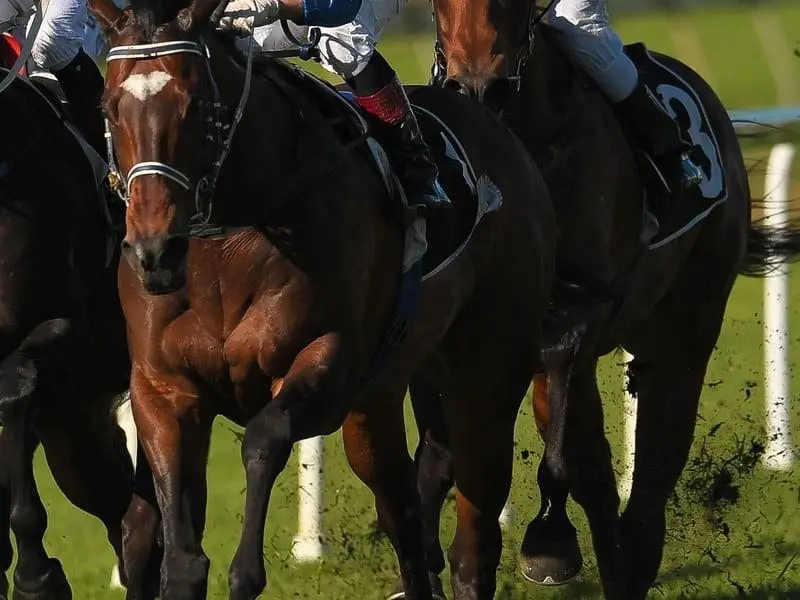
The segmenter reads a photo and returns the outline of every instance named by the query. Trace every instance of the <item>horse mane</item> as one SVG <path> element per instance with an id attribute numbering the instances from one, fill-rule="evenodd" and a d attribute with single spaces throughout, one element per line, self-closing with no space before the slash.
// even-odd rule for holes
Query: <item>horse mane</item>
<path id="1" fill-rule="evenodd" d="M 131 13 L 146 40 L 152 39 L 157 32 L 165 25 L 174 20 L 180 10 L 187 7 L 190 3 L 186 0 L 181 0 L 177 1 L 171 0 L 130 0 L 130 5 Z"/>

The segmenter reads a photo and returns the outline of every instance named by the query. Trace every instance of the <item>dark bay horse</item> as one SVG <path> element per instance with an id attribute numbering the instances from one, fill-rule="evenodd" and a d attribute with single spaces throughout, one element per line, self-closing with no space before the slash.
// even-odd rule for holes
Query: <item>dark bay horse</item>
<path id="1" fill-rule="evenodd" d="M 580 571 L 582 561 L 576 533 L 565 511 L 569 492 L 587 513 L 605 595 L 610 599 L 642 599 L 654 581 L 663 555 L 666 505 L 685 464 L 690 449 L 704 376 L 722 325 L 726 304 L 737 274 L 764 275 L 776 261 L 797 258 L 798 231 L 769 230 L 751 223 L 751 201 L 747 175 L 736 134 L 718 97 L 701 77 L 676 59 L 646 52 L 640 44 L 625 49 L 690 132 L 705 176 L 700 194 L 668 203 L 659 238 L 645 237 L 646 205 L 664 198 L 662 187 L 598 89 L 564 57 L 556 31 L 540 23 L 530 0 L 433 0 L 437 32 L 435 82 L 490 105 L 518 135 L 542 171 L 553 199 L 558 227 L 554 310 L 559 330 L 566 333 L 572 352 L 547 365 L 547 374 L 534 378 L 533 402 L 537 425 L 547 444 L 537 473 L 542 500 L 540 512 L 527 528 L 519 564 L 526 578 L 545 585 L 566 583 Z M 598 357 L 622 346 L 635 357 L 628 370 L 638 401 L 635 470 L 630 501 L 621 517 L 595 372 Z M 448 395 L 421 376 L 410 388 L 421 440 L 417 453 L 418 480 L 432 561 L 441 571 L 445 561 L 436 535 L 443 499 L 452 482 L 448 435 L 439 405 Z"/>
<path id="2" fill-rule="evenodd" d="M 459 401 L 445 406 L 458 492 L 458 516 L 453 587 L 456 598 L 492 598 L 501 551 L 500 513 L 510 488 L 515 416 L 531 377 L 540 369 L 540 321 L 549 301 L 554 264 L 552 207 L 541 176 L 517 139 L 489 110 L 459 95 L 436 89 L 417 89 L 412 95 L 456 206 L 453 213 L 426 220 L 426 255 L 409 257 L 420 221 L 407 228 L 399 219 L 404 203 L 358 113 L 332 87 L 275 58 L 252 60 L 214 30 L 212 17 L 219 0 L 196 0 L 187 6 L 142 0 L 123 12 L 107 0 L 97 0 L 92 7 L 110 42 L 104 104 L 118 168 L 128 189 L 127 229 L 119 275 L 119 292 L 127 321 L 132 363 L 131 394 L 139 439 L 154 476 L 157 503 L 139 498 L 140 513 L 127 520 L 126 569 L 162 521 L 164 542 L 161 597 L 165 600 L 205 598 L 209 563 L 202 547 L 207 493 L 207 462 L 212 422 L 219 414 L 245 426 L 242 454 L 247 486 L 242 536 L 229 572 L 230 599 L 251 600 L 265 588 L 264 537 L 270 492 L 297 441 L 343 428 L 344 448 L 353 471 L 374 493 L 379 522 L 394 546 L 408 598 L 431 600 L 413 467 L 406 445 L 402 405 L 411 372 L 420 371 Z M 128 597 L 144 598 L 138 573 L 128 572 Z"/>
<path id="3" fill-rule="evenodd" d="M 33 472 L 33 454 L 40 442 L 57 484 L 72 503 L 100 519 L 107 529 L 109 541 L 121 557 L 121 521 L 131 499 L 132 466 L 126 451 L 126 441 L 115 417 L 115 398 L 127 390 L 130 370 L 124 322 L 116 286 L 119 234 L 113 230 L 97 185 L 97 176 L 54 97 L 31 79 L 19 76 L 0 95 L 0 114 L 4 115 L 0 154 L 0 425 L 0 596 L 6 597 L 10 586 L 5 573 L 12 564 L 11 529 L 16 537 L 18 555 L 12 599 L 19 600 L 65 600 L 73 597 L 59 560 L 48 556 L 43 544 L 48 517 L 38 493 Z M 6 53 L 8 67 L 17 56 Z M 117 210 L 116 223 L 121 223 L 121 210 Z M 2 68 L 0 80 L 9 72 Z"/>

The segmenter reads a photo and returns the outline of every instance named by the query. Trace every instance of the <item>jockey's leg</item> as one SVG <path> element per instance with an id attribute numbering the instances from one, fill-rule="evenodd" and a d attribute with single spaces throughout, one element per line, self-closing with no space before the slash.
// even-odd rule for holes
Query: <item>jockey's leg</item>
<path id="1" fill-rule="evenodd" d="M 96 64 L 82 49 L 85 27 L 88 17 L 86 0 L 45 0 L 43 21 L 33 46 L 31 56 L 37 67 L 48 70 L 56 76 L 69 104 L 69 110 L 75 125 L 94 149 L 102 156 L 106 155 L 103 120 L 100 105 L 103 92 L 104 80 Z"/>
<path id="2" fill-rule="evenodd" d="M 355 20 L 340 27 L 321 28 L 323 35 L 320 44 L 323 66 L 328 70 L 341 76 L 353 90 L 360 106 L 376 120 L 375 132 L 381 139 L 389 157 L 396 169 L 411 206 L 417 205 L 430 209 L 450 207 L 450 200 L 438 181 L 438 169 L 423 138 L 405 92 L 394 70 L 375 49 L 380 32 L 404 3 L 397 0 L 376 0 L 363 2 Z"/>
<path id="3" fill-rule="evenodd" d="M 410 205 L 421 205 L 431 208 L 450 207 L 450 200 L 438 181 L 438 169 L 423 138 L 405 92 L 393 69 L 376 50 L 362 72 L 346 81 L 354 91 L 359 104 L 363 109 L 377 120 L 376 132 L 384 143 L 389 156 L 396 168 Z"/>
<path id="4" fill-rule="evenodd" d="M 608 22 L 607 0 L 558 0 L 548 18 L 548 23 L 561 32 L 564 50 L 579 67 L 586 72 L 614 105 L 619 118 L 626 125 L 659 167 L 673 191 L 698 185 L 702 180 L 702 171 L 687 155 L 692 146 L 686 139 L 679 125 L 640 77 L 634 64 L 623 51 L 623 43 Z"/>

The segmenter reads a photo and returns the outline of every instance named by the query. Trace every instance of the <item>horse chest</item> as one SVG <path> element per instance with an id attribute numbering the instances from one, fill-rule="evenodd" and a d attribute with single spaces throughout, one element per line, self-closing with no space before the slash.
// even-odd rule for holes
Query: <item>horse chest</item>
<path id="1" fill-rule="evenodd" d="M 307 316 L 303 318 L 279 317 L 283 312 L 271 310 L 269 306 L 256 306 L 251 308 L 223 343 L 223 355 L 229 379 L 234 388 L 237 399 L 242 405 L 255 401 L 259 403 L 268 400 L 269 391 L 274 381 L 284 376 L 297 355 L 308 342 L 310 324 Z"/>

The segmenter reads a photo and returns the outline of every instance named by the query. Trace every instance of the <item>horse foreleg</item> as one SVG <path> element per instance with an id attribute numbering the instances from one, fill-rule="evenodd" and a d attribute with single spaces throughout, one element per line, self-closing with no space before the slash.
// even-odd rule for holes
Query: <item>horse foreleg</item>
<path id="1" fill-rule="evenodd" d="M 286 466 L 294 443 L 306 438 L 334 431 L 340 426 L 346 412 L 342 389 L 347 358 L 341 347 L 338 334 L 328 334 L 313 341 L 298 354 L 284 379 L 273 387 L 274 398 L 247 423 L 242 444 L 242 458 L 246 475 L 246 498 L 241 537 L 229 571 L 230 600 L 250 600 L 258 596 L 266 586 L 266 572 L 264 567 L 263 550 L 267 511 L 272 490 L 276 479 Z"/>
<path id="2" fill-rule="evenodd" d="M 348 416 L 344 424 L 343 433 L 345 451 L 352 470 L 373 492 L 379 525 L 391 542 L 397 557 L 404 591 L 401 597 L 416 600 L 429 600 L 433 597 L 429 577 L 430 567 L 426 560 L 423 542 L 423 523 L 414 478 L 413 464 L 408 454 L 403 416 L 403 402 L 405 386 L 393 392 L 378 394 L 359 404 Z"/>
<path id="3" fill-rule="evenodd" d="M 537 515 L 528 525 L 520 550 L 519 567 L 525 579 L 540 585 L 560 585 L 568 582 L 578 575 L 582 567 L 582 558 L 576 531 L 567 514 L 566 505 L 569 493 L 569 482 L 565 473 L 560 473 L 551 469 L 547 447 L 539 464 L 537 479 L 541 500 L 540 509 Z M 541 437 L 545 439 L 549 421 L 548 380 L 547 375 L 542 374 L 534 376 L 532 399 L 534 416 Z M 563 367 L 559 367 L 560 377 L 564 378 Z"/>
<path id="4" fill-rule="evenodd" d="M 47 525 L 47 516 L 37 490 L 33 472 L 33 455 L 39 441 L 34 433 L 31 415 L 39 408 L 38 404 L 45 395 L 59 399 L 72 397 L 70 386 L 75 371 L 72 367 L 80 353 L 75 350 L 81 339 L 70 319 L 53 319 L 41 323 L 32 330 L 17 349 L 0 363 L 0 419 L 5 425 L 2 434 L 2 452 L 10 509 L 9 523 L 17 539 L 18 561 L 14 575 L 14 598 L 26 599 L 43 598 L 71 598 L 71 592 L 59 560 L 49 558 L 43 546 L 43 538 Z"/>
<path id="5" fill-rule="evenodd" d="M 126 600 L 153 600 L 158 597 L 160 586 L 160 569 L 163 558 L 163 537 L 161 546 L 157 543 L 160 532 L 159 526 L 161 521 L 155 496 L 152 473 L 146 460 L 137 460 L 133 498 L 122 521 L 123 539 L 123 557 L 121 573 L 127 591 Z"/>
<path id="6" fill-rule="evenodd" d="M 27 417 L 19 413 L 7 422 L 0 435 L 0 454 L 3 458 L 10 494 L 10 526 L 17 540 L 18 559 L 14 574 L 14 589 L 12 598 L 16 600 L 55 600 L 70 599 L 72 594 L 61 564 L 57 559 L 48 557 L 43 544 L 43 540 L 47 525 L 47 515 L 36 486 L 33 469 L 33 456 L 39 442 Z"/>
<path id="7" fill-rule="evenodd" d="M 131 383 L 132 407 L 141 447 L 152 472 L 157 502 L 163 521 L 164 559 L 162 569 L 161 600 L 205 600 L 207 593 L 207 582 L 210 563 L 202 548 L 202 538 L 205 522 L 207 491 L 206 467 L 210 443 L 212 419 L 200 409 L 200 394 L 189 381 L 181 377 L 165 377 L 155 381 L 144 375 L 135 363 Z M 150 535 L 152 515 L 142 535 Z M 129 525 L 133 516 L 130 508 L 126 517 Z"/>
<path id="8" fill-rule="evenodd" d="M 109 413 L 110 403 L 90 389 L 69 409 L 52 410 L 44 405 L 36 417 L 35 431 L 43 447 L 48 465 L 60 489 L 75 506 L 96 517 L 105 525 L 109 541 L 118 557 L 122 560 L 122 519 L 130 502 L 133 489 L 133 473 L 131 459 L 124 443 L 122 431 L 117 427 Z M 128 431 L 127 435 L 135 437 L 135 431 Z"/>

